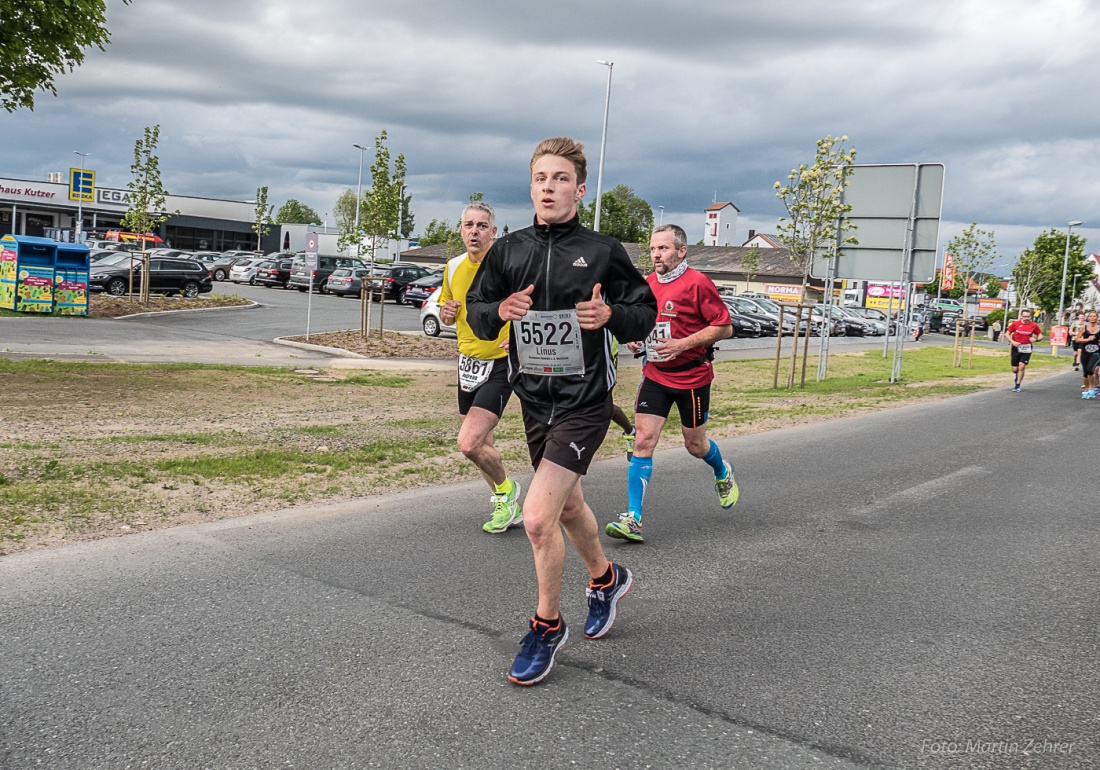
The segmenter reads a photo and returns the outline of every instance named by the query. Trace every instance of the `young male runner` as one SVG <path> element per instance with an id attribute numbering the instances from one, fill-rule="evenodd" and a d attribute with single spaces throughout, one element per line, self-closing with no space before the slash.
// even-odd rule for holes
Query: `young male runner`
<path id="1" fill-rule="evenodd" d="M 1014 383 L 1013 392 L 1020 392 L 1026 369 L 1031 357 L 1032 345 L 1042 339 L 1042 328 L 1031 320 L 1031 311 L 1025 309 L 1021 311 L 1019 319 L 1012 321 L 1006 329 L 1006 336 L 1011 347 L 1011 365 L 1014 376 Z"/>
<path id="2" fill-rule="evenodd" d="M 657 324 L 644 345 L 646 356 L 635 404 L 636 442 L 628 473 L 629 508 L 617 521 L 607 525 L 605 531 L 608 536 L 643 543 L 641 520 L 644 497 L 653 471 L 653 454 L 673 404 L 677 406 L 681 420 L 685 449 L 711 466 L 721 507 L 729 509 L 738 501 L 739 489 L 734 479 L 732 464 L 724 460 L 718 447 L 706 434 L 711 382 L 714 376 L 709 347 L 732 334 L 732 324 L 729 312 L 711 279 L 686 264 L 687 238 L 683 228 L 671 224 L 658 227 L 650 239 L 650 252 L 655 271 L 646 278 L 657 300 Z M 641 343 L 633 342 L 627 345 L 634 353 L 642 349 Z"/>
<path id="3" fill-rule="evenodd" d="M 492 489 L 493 516 L 482 527 L 487 533 L 501 533 L 522 522 L 518 501 L 521 486 L 507 475 L 499 453 L 493 444 L 493 433 L 511 395 L 505 351 L 500 345 L 508 338 L 507 323 L 494 340 L 481 340 L 473 333 L 467 321 L 465 306 L 466 295 L 485 255 L 493 243 L 496 235 L 495 214 L 491 206 L 483 202 L 473 202 L 464 209 L 460 223 L 460 233 L 467 252 L 448 261 L 439 300 L 441 321 L 456 326 L 459 351 L 459 376 L 458 405 L 462 422 L 457 441 L 460 451 L 475 464 Z"/>
<path id="4" fill-rule="evenodd" d="M 600 638 L 609 631 L 616 617 L 618 600 L 632 587 L 631 571 L 608 561 L 601 546 L 597 522 L 584 497 L 580 481 L 607 432 L 612 411 L 612 392 L 616 376 L 611 360 L 611 340 L 645 339 L 653 325 L 657 310 L 653 294 L 619 242 L 581 227 L 576 208 L 585 191 L 586 163 L 582 144 L 561 136 L 540 142 L 531 159 L 531 197 L 536 211 L 533 226 L 510 233 L 493 244 L 467 295 L 467 317 L 473 332 L 483 339 L 494 339 L 510 321 L 509 356 L 510 381 L 521 404 L 528 445 L 535 472 L 523 506 L 524 525 L 533 550 L 539 603 L 509 674 L 509 680 L 525 686 L 541 681 L 551 670 L 556 652 L 568 639 L 567 627 L 559 609 L 565 551 L 563 529 L 589 572 L 586 638 Z"/>

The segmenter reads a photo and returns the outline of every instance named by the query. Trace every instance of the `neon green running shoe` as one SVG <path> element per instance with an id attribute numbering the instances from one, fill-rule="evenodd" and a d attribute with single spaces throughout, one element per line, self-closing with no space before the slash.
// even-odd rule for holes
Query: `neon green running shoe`
<path id="1" fill-rule="evenodd" d="M 739 498 L 739 488 L 734 478 L 732 467 L 728 461 L 724 461 L 726 473 L 724 478 L 715 480 L 715 486 L 722 508 L 727 509 L 732 508 L 737 502 Z"/>
<path id="2" fill-rule="evenodd" d="M 605 534 L 613 538 L 622 539 L 634 542 L 644 542 L 640 522 L 636 520 L 632 514 L 628 512 L 620 515 L 619 520 L 608 524 L 605 529 Z"/>
<path id="3" fill-rule="evenodd" d="M 634 451 L 636 432 L 636 428 L 629 433 L 623 433 L 623 439 L 626 449 L 626 453 L 628 461 L 632 460 Z"/>
<path id="4" fill-rule="evenodd" d="M 511 479 L 512 488 L 508 493 L 492 495 L 490 499 L 493 505 L 493 513 L 491 519 L 482 526 L 485 532 L 494 534 L 502 533 L 515 526 L 521 525 L 523 520 L 518 500 L 522 489 L 518 483 Z"/>

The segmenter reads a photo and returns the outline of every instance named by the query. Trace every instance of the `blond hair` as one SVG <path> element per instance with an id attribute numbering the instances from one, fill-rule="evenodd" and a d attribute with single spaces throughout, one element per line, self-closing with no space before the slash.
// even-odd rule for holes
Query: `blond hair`
<path id="1" fill-rule="evenodd" d="M 543 140 L 536 148 L 529 164 L 532 170 L 537 160 L 544 155 L 552 155 L 560 157 L 573 164 L 576 172 L 578 185 L 585 184 L 587 173 L 587 162 L 583 151 L 584 145 L 568 137 L 557 137 Z"/>

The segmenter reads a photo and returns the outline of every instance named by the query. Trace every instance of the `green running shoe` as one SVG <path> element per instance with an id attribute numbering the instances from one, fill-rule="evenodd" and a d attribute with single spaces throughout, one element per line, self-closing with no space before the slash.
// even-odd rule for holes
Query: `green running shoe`
<path id="1" fill-rule="evenodd" d="M 622 539 L 634 542 L 644 542 L 641 525 L 630 512 L 620 515 L 619 520 L 608 524 L 605 529 L 605 534 L 613 538 Z"/>
<path id="2" fill-rule="evenodd" d="M 634 451 L 636 434 L 636 430 L 632 430 L 629 434 L 625 433 L 623 434 L 623 438 L 626 449 L 626 452 L 628 461 L 632 460 Z"/>
<path id="3" fill-rule="evenodd" d="M 491 519 L 483 525 L 483 531 L 494 534 L 502 533 L 515 526 L 521 525 L 523 520 L 518 500 L 521 492 L 521 486 L 512 479 L 512 488 L 509 493 L 492 495 L 490 499 L 493 505 L 493 513 Z"/>
<path id="4" fill-rule="evenodd" d="M 715 480 L 715 486 L 722 508 L 727 509 L 732 508 L 737 502 L 739 498 L 739 488 L 734 478 L 733 472 L 729 462 L 724 460 L 726 474 L 725 478 Z"/>

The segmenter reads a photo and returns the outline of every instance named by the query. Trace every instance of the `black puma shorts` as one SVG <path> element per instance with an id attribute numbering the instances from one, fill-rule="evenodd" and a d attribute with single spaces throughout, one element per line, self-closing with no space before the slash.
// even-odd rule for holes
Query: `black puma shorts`
<path id="1" fill-rule="evenodd" d="M 550 426 L 528 416 L 527 410 L 523 409 L 524 426 L 533 467 L 537 470 L 542 460 L 547 460 L 581 475 L 585 475 L 596 452 L 606 437 L 613 410 L 612 396 L 608 394 L 606 401 L 593 406 L 572 411 L 555 419 Z"/>

